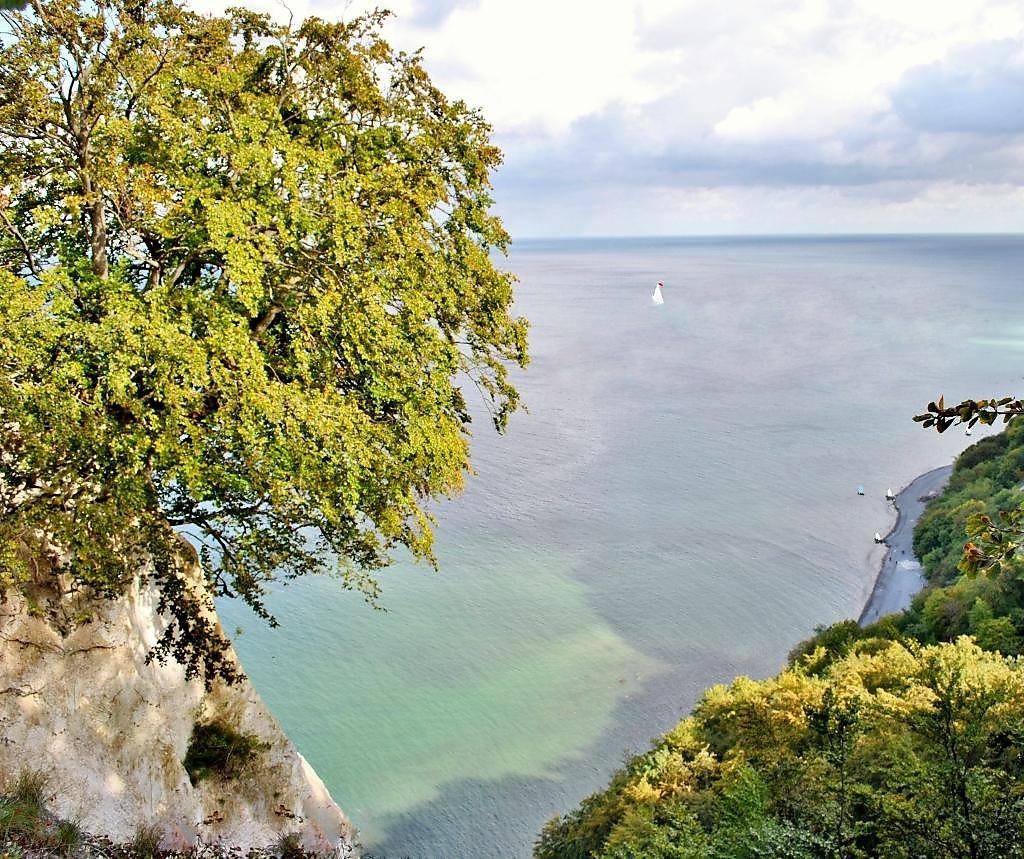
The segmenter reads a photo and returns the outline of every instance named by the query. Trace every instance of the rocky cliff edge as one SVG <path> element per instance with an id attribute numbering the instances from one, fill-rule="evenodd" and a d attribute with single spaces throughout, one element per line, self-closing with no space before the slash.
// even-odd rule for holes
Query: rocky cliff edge
<path id="1" fill-rule="evenodd" d="M 122 598 L 105 601 L 51 591 L 47 611 L 28 593 L 7 592 L 0 603 L 0 774 L 9 779 L 29 769 L 47 774 L 47 804 L 60 817 L 77 820 L 84 829 L 120 841 L 130 840 L 142 827 L 154 827 L 162 833 L 164 849 L 185 849 L 200 841 L 246 850 L 273 846 L 283 835 L 295 833 L 305 849 L 345 857 L 357 855 L 353 827 L 331 797 L 324 784 L 277 724 L 247 679 L 230 686 L 217 682 L 208 690 L 200 679 L 187 680 L 181 664 L 145 662 L 165 626 L 156 612 L 157 592 L 142 579 L 136 581 Z M 259 740 L 257 754 L 230 777 L 212 776 L 192 783 L 183 765 L 196 723 L 222 723 Z M 54 622 L 54 600 L 62 616 L 73 622 Z"/>

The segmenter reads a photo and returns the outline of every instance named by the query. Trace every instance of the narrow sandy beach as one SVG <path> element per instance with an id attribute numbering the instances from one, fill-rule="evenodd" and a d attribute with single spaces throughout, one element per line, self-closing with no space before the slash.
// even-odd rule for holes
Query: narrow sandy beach
<path id="1" fill-rule="evenodd" d="M 866 626 L 886 615 L 901 611 L 909 606 L 913 597 L 925 584 L 920 563 L 913 552 L 913 530 L 929 499 L 940 493 L 949 479 L 953 466 L 945 465 L 921 475 L 898 493 L 894 503 L 897 509 L 897 521 L 884 540 L 888 550 L 870 596 L 858 620 L 860 626 Z"/>

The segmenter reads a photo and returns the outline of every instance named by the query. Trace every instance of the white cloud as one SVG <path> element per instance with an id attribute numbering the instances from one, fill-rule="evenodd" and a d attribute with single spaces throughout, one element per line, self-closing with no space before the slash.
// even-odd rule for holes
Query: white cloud
<path id="1" fill-rule="evenodd" d="M 743 140 L 762 139 L 768 137 L 786 137 L 799 136 L 806 128 L 808 105 L 798 92 L 786 92 L 779 95 L 762 98 L 750 104 L 732 108 L 726 116 L 712 127 L 716 134 L 727 139 Z"/>
<path id="2" fill-rule="evenodd" d="M 385 35 L 405 50 L 423 46 L 426 67 L 443 91 L 481 108 L 505 152 L 507 165 L 497 176 L 499 209 L 515 234 L 587 233 L 758 230 L 759 223 L 787 230 L 868 228 L 874 217 L 880 229 L 936 228 L 955 219 L 947 201 L 959 198 L 966 230 L 997 219 L 983 214 L 986 206 L 1005 205 L 1006 223 L 1022 226 L 1014 184 L 1024 180 L 1020 154 L 1024 123 L 998 118 L 1020 110 L 1022 79 L 1010 50 L 993 56 L 991 45 L 1020 45 L 1024 39 L 1024 3 L 1016 0 L 631 0 L 602 4 L 573 0 L 397 0 Z M 353 0 L 340 8 L 323 0 L 294 3 L 296 16 L 350 17 L 377 4 L 372 0 Z M 280 0 L 254 0 L 273 14 L 281 14 Z"/>

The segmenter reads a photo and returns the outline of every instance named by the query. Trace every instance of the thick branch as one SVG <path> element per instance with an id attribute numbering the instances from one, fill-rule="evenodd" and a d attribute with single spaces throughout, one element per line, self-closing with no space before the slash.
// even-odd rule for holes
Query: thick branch
<path id="1" fill-rule="evenodd" d="M 252 333 L 257 336 L 262 335 L 269 327 L 283 310 L 281 304 L 273 303 L 262 316 L 251 321 L 250 326 Z"/>
<path id="2" fill-rule="evenodd" d="M 26 240 L 22 234 L 9 218 L 4 210 L 0 208 L 0 217 L 8 231 L 20 244 L 28 266 L 32 273 L 37 278 L 41 278 L 41 273 L 35 262 L 34 257 Z"/>

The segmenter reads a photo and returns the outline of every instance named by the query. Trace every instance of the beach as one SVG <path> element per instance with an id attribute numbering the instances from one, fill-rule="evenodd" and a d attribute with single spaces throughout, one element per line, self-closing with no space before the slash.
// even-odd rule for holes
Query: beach
<path id="1" fill-rule="evenodd" d="M 913 551 L 913 535 L 915 526 L 929 500 L 939 494 L 948 482 L 953 466 L 946 465 L 922 474 L 897 494 L 894 502 L 897 512 L 897 520 L 883 541 L 887 547 L 886 555 L 872 591 L 858 620 L 860 626 L 867 626 L 886 615 L 902 611 L 909 606 L 914 596 L 925 584 L 921 565 Z"/>

